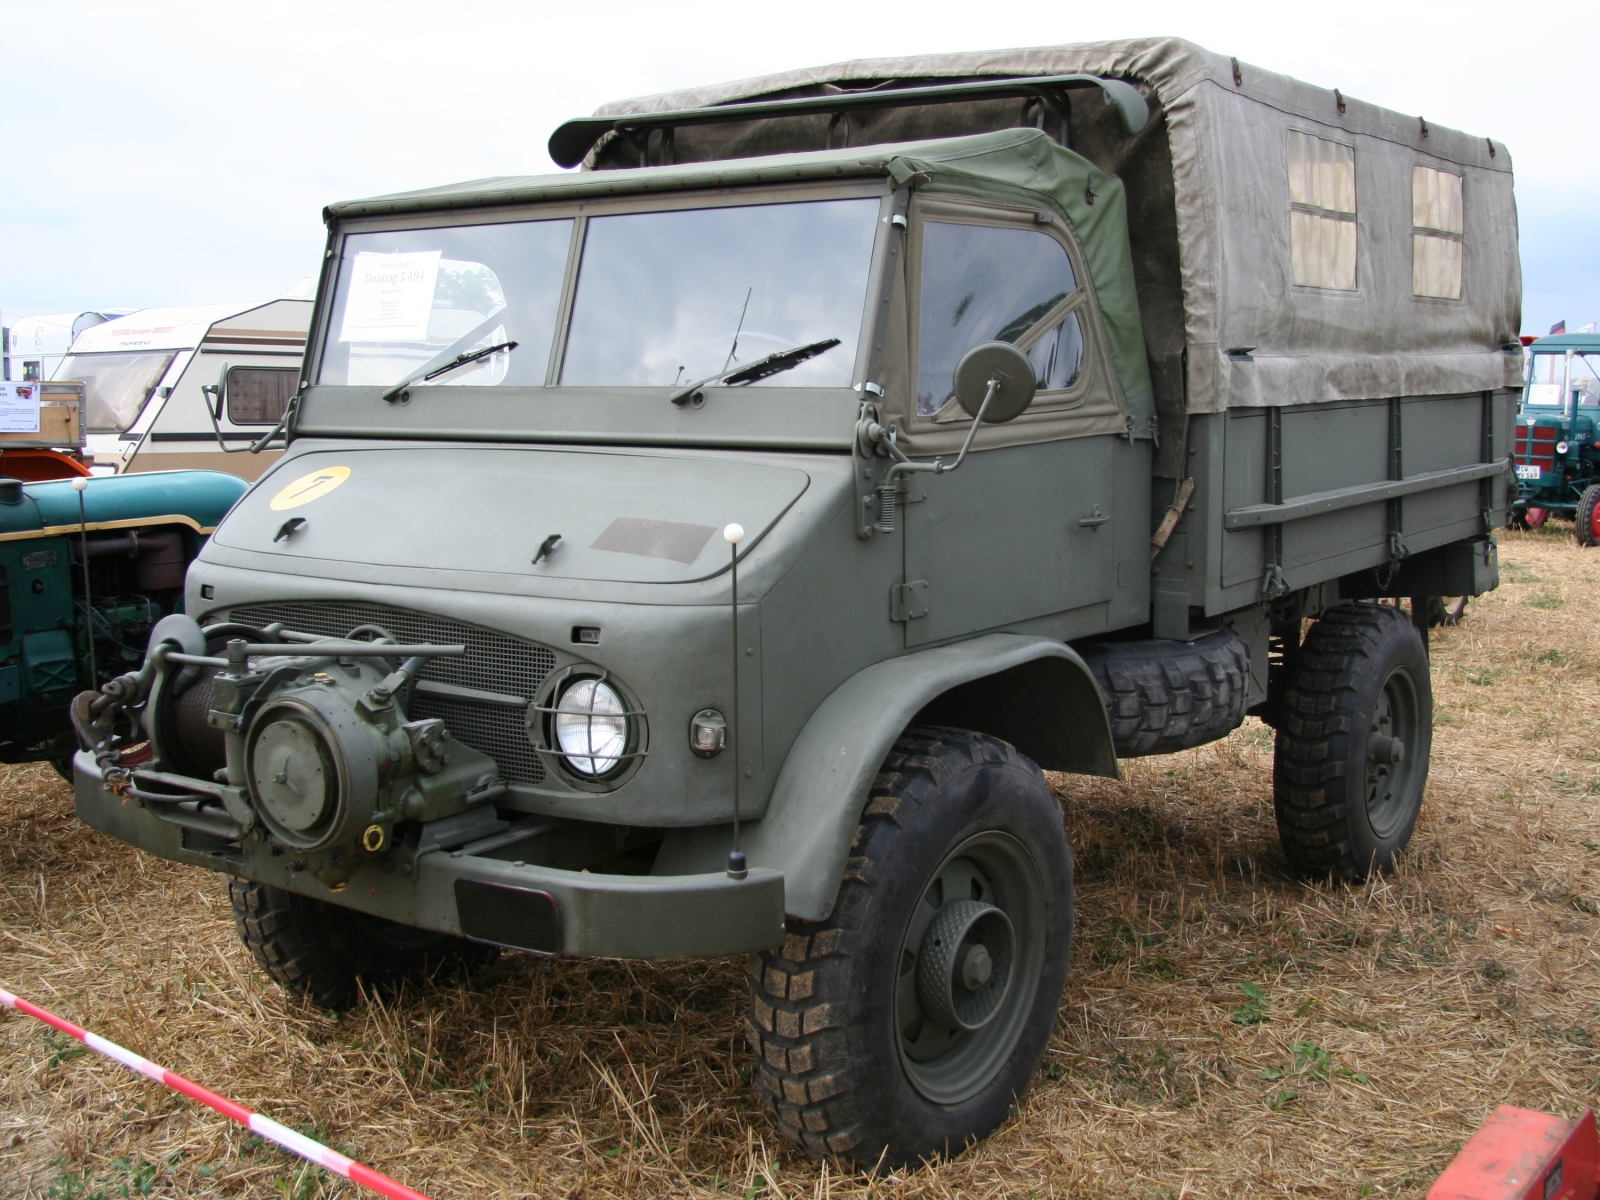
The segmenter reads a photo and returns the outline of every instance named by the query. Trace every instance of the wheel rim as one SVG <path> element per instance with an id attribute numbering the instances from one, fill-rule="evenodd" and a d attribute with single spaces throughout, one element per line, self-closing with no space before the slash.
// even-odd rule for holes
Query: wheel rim
<path id="1" fill-rule="evenodd" d="M 1526 510 L 1525 523 L 1530 528 L 1539 528 L 1545 523 L 1549 515 L 1549 510 L 1541 507 L 1530 507 Z"/>
<path id="2" fill-rule="evenodd" d="M 1590 539 L 1591 543 L 1600 543 L 1600 502 L 1590 506 L 1588 517 Z"/>
<path id="3" fill-rule="evenodd" d="M 1396 669 L 1386 681 L 1374 708 L 1367 737 L 1366 756 L 1366 812 L 1372 831 L 1379 840 L 1390 840 L 1401 830 L 1408 816 L 1417 769 L 1420 725 L 1420 704 L 1414 680 L 1406 670 Z"/>
<path id="4" fill-rule="evenodd" d="M 932 874 L 914 908 L 901 941 L 894 1000 L 895 1035 L 905 1075 L 920 1094 L 937 1104 L 957 1104 L 977 1094 L 1001 1071 L 1024 1029 L 1042 971 L 1047 907 L 1044 882 L 1035 861 L 1023 844 L 1008 834 L 992 831 L 973 836 L 956 847 Z"/>

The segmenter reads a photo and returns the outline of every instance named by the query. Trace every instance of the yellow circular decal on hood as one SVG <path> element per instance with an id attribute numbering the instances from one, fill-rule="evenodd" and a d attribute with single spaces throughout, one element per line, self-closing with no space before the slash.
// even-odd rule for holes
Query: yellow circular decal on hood
<path id="1" fill-rule="evenodd" d="M 341 485 L 351 474 L 350 467 L 340 465 L 327 467 L 298 478 L 281 489 L 270 501 L 270 508 L 275 511 L 282 511 L 298 507 L 324 496 Z"/>

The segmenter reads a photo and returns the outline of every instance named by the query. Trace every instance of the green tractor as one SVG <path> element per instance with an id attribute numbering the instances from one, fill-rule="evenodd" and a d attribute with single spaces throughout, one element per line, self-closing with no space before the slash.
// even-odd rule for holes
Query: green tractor
<path id="1" fill-rule="evenodd" d="M 32 481 L 0 477 L 0 763 L 49 761 L 70 778 L 70 757 L 77 744 L 68 712 L 72 697 L 85 688 L 97 688 L 140 663 L 152 630 L 163 617 L 182 612 L 186 570 L 212 530 L 248 486 L 236 476 L 208 471 L 173 471 L 100 477 L 82 476 Z"/>
<path id="2" fill-rule="evenodd" d="M 1600 333 L 1555 334 L 1535 340 L 1529 347 L 1530 365 L 1514 438 L 1513 451 L 1520 496 L 1514 501 L 1513 524 L 1520 528 L 1539 528 L 1554 514 L 1574 521 L 1580 546 L 1600 545 L 1600 452 L 1595 443 L 1596 419 L 1600 414 Z"/>

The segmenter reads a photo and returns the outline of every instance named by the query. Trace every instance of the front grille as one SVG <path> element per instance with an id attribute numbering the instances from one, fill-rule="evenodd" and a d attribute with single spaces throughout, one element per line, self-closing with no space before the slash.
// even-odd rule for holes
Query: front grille
<path id="1" fill-rule="evenodd" d="M 555 655 L 545 646 L 461 622 L 372 603 L 333 601 L 302 601 L 241 606 L 231 610 L 230 620 L 257 627 L 280 622 L 291 630 L 329 637 L 343 637 L 362 625 L 377 625 L 401 643 L 464 644 L 467 650 L 463 656 L 432 658 L 419 670 L 418 679 L 533 699 L 555 665 Z M 544 780 L 546 772 L 527 736 L 524 711 L 512 707 L 418 694 L 408 714 L 417 719 L 438 717 L 462 743 L 494 759 L 507 783 L 536 784 Z"/>
<path id="2" fill-rule="evenodd" d="M 1527 464 L 1537 464 L 1544 470 L 1551 470 L 1554 466 L 1555 445 L 1558 439 L 1558 431 L 1555 427 L 1542 426 L 1534 427 L 1518 426 L 1515 434 L 1514 455 L 1516 462 Z"/>

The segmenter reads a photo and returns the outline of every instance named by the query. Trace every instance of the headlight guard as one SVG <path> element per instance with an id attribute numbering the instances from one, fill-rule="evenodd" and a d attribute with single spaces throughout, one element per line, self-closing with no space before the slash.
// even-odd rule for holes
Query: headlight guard
<path id="1" fill-rule="evenodd" d="M 646 712 L 623 686 L 605 670 L 589 664 L 575 664 L 552 674 L 527 712 L 528 735 L 539 755 L 556 769 L 565 784 L 583 791 L 609 792 L 620 786 L 635 772 L 648 752 L 648 722 Z"/>

